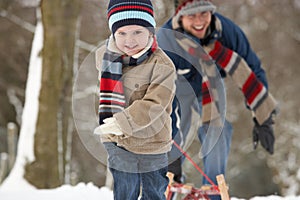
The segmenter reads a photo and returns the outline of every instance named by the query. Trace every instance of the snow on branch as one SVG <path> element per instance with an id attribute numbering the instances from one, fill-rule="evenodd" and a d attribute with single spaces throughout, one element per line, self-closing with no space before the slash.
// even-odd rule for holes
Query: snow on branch
<path id="1" fill-rule="evenodd" d="M 27 22 L 19 17 L 10 13 L 5 10 L 1 9 L 0 12 L 0 16 L 6 18 L 12 22 L 20 26 L 26 30 L 32 33 L 36 32 L 35 31 L 35 26 L 28 22 Z"/>

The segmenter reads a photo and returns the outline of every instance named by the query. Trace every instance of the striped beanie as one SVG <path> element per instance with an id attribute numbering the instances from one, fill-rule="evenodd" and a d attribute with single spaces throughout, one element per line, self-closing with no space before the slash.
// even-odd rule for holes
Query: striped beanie
<path id="1" fill-rule="evenodd" d="M 109 27 L 113 34 L 114 34 L 117 29 L 123 26 L 130 25 L 139 25 L 144 27 L 150 30 L 150 31 L 154 33 L 154 29 L 156 25 L 156 23 L 154 17 L 153 7 L 151 1 L 149 0 L 110 0 L 108 7 L 107 14 L 108 19 Z"/>
<path id="2" fill-rule="evenodd" d="M 210 11 L 214 13 L 216 9 L 216 6 L 209 0 L 178 0 L 176 8 L 175 17 L 179 19 L 181 16 L 185 15 L 189 15 L 203 12 L 208 11 Z"/>

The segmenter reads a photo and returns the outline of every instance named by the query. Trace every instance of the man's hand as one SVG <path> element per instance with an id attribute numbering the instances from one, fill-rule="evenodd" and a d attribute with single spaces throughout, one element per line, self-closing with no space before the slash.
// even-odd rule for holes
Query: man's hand
<path id="1" fill-rule="evenodd" d="M 123 135 L 123 134 L 115 118 L 111 117 L 103 120 L 104 124 L 103 124 L 99 126 L 94 129 L 94 134 L 98 135 L 109 134 L 119 135 Z"/>
<path id="2" fill-rule="evenodd" d="M 259 125 L 256 119 L 254 117 L 254 121 L 255 125 L 253 129 L 253 141 L 254 149 L 256 149 L 259 142 L 261 143 L 262 147 L 266 149 L 270 154 L 273 154 L 274 150 L 274 144 L 275 140 L 273 126 L 274 122 L 271 115 L 262 125 Z"/>

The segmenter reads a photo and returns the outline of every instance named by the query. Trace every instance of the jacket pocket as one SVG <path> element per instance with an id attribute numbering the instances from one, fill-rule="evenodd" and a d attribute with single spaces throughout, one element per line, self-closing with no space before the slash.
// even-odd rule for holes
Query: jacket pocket
<path id="1" fill-rule="evenodd" d="M 133 101 L 141 99 L 144 97 L 149 86 L 150 82 L 149 80 L 145 78 L 140 76 L 136 76 L 128 75 L 129 76 L 124 76 L 123 81 L 124 90 L 125 96 L 128 101 L 128 103 L 129 105 L 133 103 Z"/>

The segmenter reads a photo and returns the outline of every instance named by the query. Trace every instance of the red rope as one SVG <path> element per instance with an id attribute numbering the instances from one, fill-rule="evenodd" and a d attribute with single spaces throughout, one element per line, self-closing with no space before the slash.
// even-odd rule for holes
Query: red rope
<path id="1" fill-rule="evenodd" d="M 214 184 L 214 183 L 203 171 L 192 159 L 177 143 L 173 140 L 174 145 L 178 148 L 183 155 L 190 161 L 193 165 L 202 175 L 212 186 L 215 190 L 216 189 L 219 193 L 220 191 L 217 185 Z"/>

